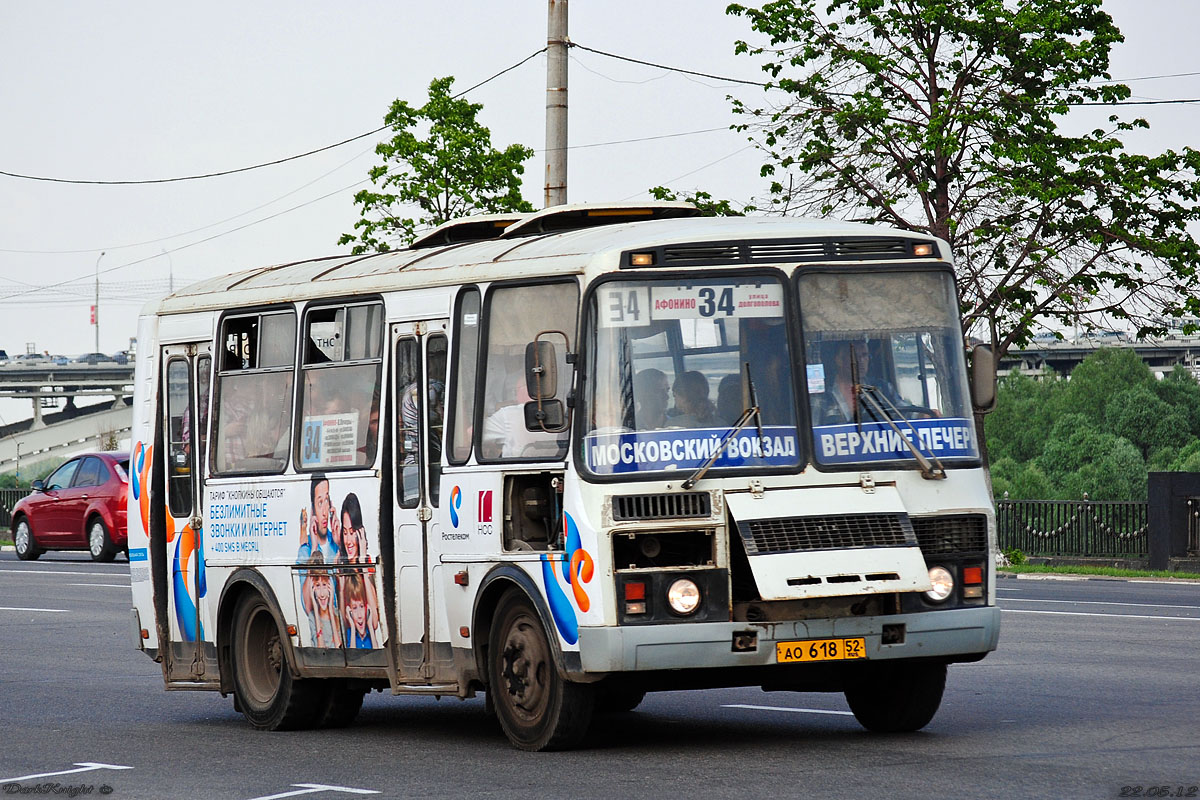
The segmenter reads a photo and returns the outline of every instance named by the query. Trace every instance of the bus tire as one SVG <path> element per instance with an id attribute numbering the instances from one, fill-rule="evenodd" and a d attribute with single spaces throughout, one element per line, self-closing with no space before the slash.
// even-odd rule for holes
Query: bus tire
<path id="1" fill-rule="evenodd" d="M 488 655 L 488 692 L 502 728 L 511 742 L 520 749 L 532 751 L 568 749 L 578 744 L 587 733 L 595 704 L 594 686 L 568 682 L 559 674 L 552 649 L 540 616 L 526 597 L 518 592 L 510 592 L 499 602 L 491 631 Z"/>
<path id="2" fill-rule="evenodd" d="M 32 529 L 26 517 L 22 516 L 17 519 L 13 532 L 16 555 L 19 559 L 25 561 L 37 560 L 43 552 L 37 545 Z"/>
<path id="3" fill-rule="evenodd" d="M 929 662 L 897 662 L 885 664 L 865 664 L 851 674 L 844 686 L 845 696 L 852 712 L 861 725 L 872 732 L 885 733 L 911 732 L 921 729 L 931 721 L 939 708 L 945 685 L 947 669 L 945 663 Z"/>
<path id="4" fill-rule="evenodd" d="M 645 698 L 646 690 L 636 687 L 616 685 L 606 686 L 602 684 L 597 688 L 596 713 L 623 713 L 630 712 L 637 708 Z"/>
<path id="5" fill-rule="evenodd" d="M 353 679 L 330 679 L 325 681 L 325 699 L 318 727 L 327 728 L 343 728 L 352 724 L 361 710 L 365 696 L 368 690 L 365 684 Z"/>
<path id="6" fill-rule="evenodd" d="M 294 678 L 288 666 L 285 650 L 288 644 L 268 603 L 258 593 L 250 593 L 241 598 L 234 614 L 232 659 L 235 699 L 245 717 L 253 727 L 265 730 L 289 730 L 313 727 L 324 709 L 324 688 L 319 681 Z"/>
<path id="7" fill-rule="evenodd" d="M 104 522 L 98 517 L 94 517 L 90 522 L 88 528 L 88 545 L 91 558 L 96 562 L 110 562 L 114 560 L 116 549 L 112 542 Z"/>

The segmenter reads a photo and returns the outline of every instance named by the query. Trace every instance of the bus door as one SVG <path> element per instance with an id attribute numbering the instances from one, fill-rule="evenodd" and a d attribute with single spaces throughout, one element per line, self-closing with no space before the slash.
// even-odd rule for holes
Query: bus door
<path id="1" fill-rule="evenodd" d="M 443 435 L 443 424 L 447 355 L 447 320 L 393 324 L 394 461 L 395 488 L 393 512 L 397 619 L 399 672 L 404 679 L 424 682 L 438 674 L 437 662 L 449 659 L 449 648 L 443 654 L 433 643 L 437 613 L 434 589 L 440 566 L 430 556 L 430 543 L 438 534 L 438 515 Z"/>
<path id="2" fill-rule="evenodd" d="M 205 624 L 206 587 L 201 509 L 204 470 L 207 462 L 207 441 L 212 363 L 210 342 L 164 346 L 162 350 L 163 436 L 165 459 L 166 504 L 165 525 L 170 646 L 166 648 L 168 681 L 216 681 L 214 636 Z"/>

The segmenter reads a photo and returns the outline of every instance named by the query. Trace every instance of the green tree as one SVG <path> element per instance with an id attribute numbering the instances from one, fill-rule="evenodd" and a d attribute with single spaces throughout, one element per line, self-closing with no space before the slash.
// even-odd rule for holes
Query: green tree
<path id="1" fill-rule="evenodd" d="M 998 353 L 1029 339 L 1031 327 L 1043 319 L 1088 323 L 1105 317 L 1134 320 L 1144 333 L 1162 329 L 1153 318 L 1200 309 L 1200 299 L 1194 293 L 1200 249 L 1186 227 L 1200 218 L 1200 152 L 1187 148 L 1151 156 L 1126 152 L 1121 136 L 1148 123 L 1110 117 L 1107 126 L 1073 137 L 1058 127 L 1073 105 L 1117 103 L 1131 96 L 1128 87 L 1108 81 L 1110 49 L 1123 38 L 1099 0 L 938 0 L 775 0 L 756 8 L 733 3 L 727 13 L 746 17 L 759 40 L 737 42 L 736 51 L 763 58 L 778 105 L 757 107 L 735 101 L 734 108 L 766 157 L 761 174 L 771 179 L 769 211 L 837 216 L 932 234 L 946 239 L 955 251 L 966 326 L 994 317 L 999 330 Z"/>
<path id="2" fill-rule="evenodd" d="M 389 251 L 395 242 L 405 246 L 414 239 L 418 228 L 431 228 L 455 218 L 477 213 L 530 212 L 534 208 L 520 196 L 523 162 L 533 156 L 532 149 L 515 143 L 502 151 L 492 147 L 490 131 L 476 119 L 482 106 L 451 95 L 452 76 L 431 81 L 428 102 L 416 109 L 403 100 L 395 100 L 384 119 L 395 132 L 391 140 L 377 145 L 375 152 L 385 160 L 368 173 L 374 188 L 360 190 L 353 199 L 361 208 L 361 219 L 354 224 L 355 233 L 342 234 L 337 244 L 353 244 L 353 254 Z"/>
<path id="3" fill-rule="evenodd" d="M 1034 463 L 1019 463 L 1011 458 L 1005 457 L 992 462 L 991 469 L 994 495 L 998 499 L 1004 499 L 1007 493 L 1008 499 L 1031 500 L 1047 500 L 1054 499 L 1054 492 L 1049 480 L 1043 471 Z"/>
<path id="4" fill-rule="evenodd" d="M 988 418 L 986 429 L 988 452 L 994 462 L 1008 457 L 1017 463 L 1029 462 L 1041 453 L 1055 420 L 1053 410 L 1056 406 L 1055 397 L 1062 390 L 1063 382 L 1056 379 L 1052 373 L 1037 380 L 1018 371 L 1002 378 L 999 387 L 999 402 L 996 409 Z"/>
<path id="5" fill-rule="evenodd" d="M 1125 439 L 1101 429 L 1085 414 L 1070 413 L 1061 415 L 1056 421 L 1042 453 L 1034 462 L 1045 474 L 1054 490 L 1052 499 L 1079 500 L 1085 493 L 1093 500 L 1138 500 L 1146 497 L 1146 472 L 1145 463 L 1137 447 Z"/>
<path id="6" fill-rule="evenodd" d="M 1181 366 L 1178 366 L 1164 375 L 1163 379 L 1155 383 L 1154 390 L 1159 397 L 1185 416 L 1190 433 L 1194 436 L 1200 436 L 1200 386 L 1189 370 Z"/>
<path id="7" fill-rule="evenodd" d="M 743 216 L 747 213 L 751 213 L 757 210 L 754 205 L 747 205 L 740 208 L 735 207 L 733 203 L 727 199 L 716 200 L 709 192 L 698 190 L 689 193 L 685 192 L 682 197 L 674 190 L 661 186 L 655 186 L 648 191 L 654 199 L 662 201 L 675 201 L 682 200 L 696 205 L 701 211 L 704 216 Z"/>
<path id="8" fill-rule="evenodd" d="M 1088 356 L 1071 372 L 1070 379 L 1057 397 L 1056 405 L 1052 410 L 1055 414 L 1070 413 L 1084 414 L 1094 426 L 1102 426 L 1105 421 L 1105 408 L 1113 393 L 1140 386 L 1152 390 L 1157 381 L 1147 365 L 1131 348 L 1101 348 Z"/>
<path id="9" fill-rule="evenodd" d="M 1200 439 L 1193 439 L 1190 443 L 1180 450 L 1179 450 L 1174 459 L 1167 468 L 1167 471 L 1200 472 Z"/>
<path id="10" fill-rule="evenodd" d="M 1106 404 L 1104 415 L 1108 430 L 1115 435 L 1125 438 L 1139 448 L 1144 459 L 1149 459 L 1151 450 L 1158 448 L 1179 448 L 1186 444 L 1191 437 L 1187 417 L 1157 396 L 1151 388 L 1144 385 L 1138 385 L 1131 388 L 1118 391 L 1111 395 Z"/>

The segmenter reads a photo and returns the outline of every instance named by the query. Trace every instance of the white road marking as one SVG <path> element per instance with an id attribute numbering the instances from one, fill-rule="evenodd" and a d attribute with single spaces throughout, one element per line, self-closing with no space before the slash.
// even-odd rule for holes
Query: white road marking
<path id="1" fill-rule="evenodd" d="M 1105 601 L 1045 600 L 1021 598 L 1011 598 L 1004 601 L 1006 602 L 1045 603 L 1052 603 L 1082 605 L 1095 605 L 1141 607 L 1172 609 L 1200 609 L 1200 606 L 1164 604 L 1128 603 Z"/>
<path id="2" fill-rule="evenodd" d="M 33 612 L 58 613 L 66 613 L 70 610 L 64 609 L 36 608 L 27 607 L 0 607 L 0 611 Z"/>
<path id="3" fill-rule="evenodd" d="M 778 707 L 747 704 L 725 704 L 720 707 L 727 708 L 775 711 L 801 713 L 853 716 L 853 713 L 849 711 L 844 711 L 787 707 Z"/>
<path id="4" fill-rule="evenodd" d="M 1004 614 L 1032 614 L 1100 617 L 1128 619 L 1146 619 L 1169 620 L 1200 622 L 1200 617 L 1187 617 L 1165 616 L 1103 613 L 1083 612 L 1050 611 L 1007 609 L 1002 609 Z"/>
<path id="5" fill-rule="evenodd" d="M 104 769 L 113 770 L 124 770 L 133 769 L 133 767 L 95 763 L 91 762 L 75 762 L 77 768 L 52 772 L 0 779 L 0 783 L 11 783 L 23 781 L 85 772 Z"/>
<path id="6" fill-rule="evenodd" d="M 105 587 L 112 588 L 131 589 L 130 584 L 114 584 L 92 583 L 71 583 L 66 586 L 85 587 Z"/>
<path id="7" fill-rule="evenodd" d="M 49 569 L 0 569 L 0 573 L 21 574 L 62 575 L 81 576 L 104 577 L 111 577 L 115 574 L 119 575 L 123 573 L 113 571 L 103 572 L 92 572 L 64 571 Z"/>
<path id="8" fill-rule="evenodd" d="M 284 798 L 329 791 L 334 792 L 364 795 L 380 794 L 379 791 L 346 787 L 312 784 L 292 784 L 292 786 L 301 787 L 296 791 L 292 791 L 255 798 L 251 800 L 277 800 Z"/>

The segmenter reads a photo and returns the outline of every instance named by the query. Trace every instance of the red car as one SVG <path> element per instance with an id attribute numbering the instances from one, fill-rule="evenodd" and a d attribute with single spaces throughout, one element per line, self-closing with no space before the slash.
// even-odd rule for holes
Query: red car
<path id="1" fill-rule="evenodd" d="M 19 501 L 13 510 L 12 533 L 18 557 L 23 560 L 34 560 L 47 550 L 66 550 L 87 549 L 94 561 L 111 561 L 117 552 L 127 548 L 127 516 L 126 499 L 128 480 L 129 456 L 121 453 L 101 452 L 81 455 L 67 461 L 43 481 L 33 481 L 31 494 Z"/>

